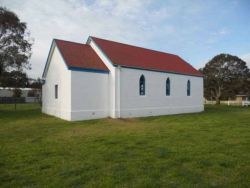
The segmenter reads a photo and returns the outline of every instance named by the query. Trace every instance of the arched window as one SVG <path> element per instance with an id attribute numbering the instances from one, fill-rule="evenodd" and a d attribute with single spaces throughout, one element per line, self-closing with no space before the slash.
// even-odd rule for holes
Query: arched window
<path id="1" fill-rule="evenodd" d="M 187 96 L 190 96 L 191 94 L 191 85 L 190 80 L 188 80 L 187 85 Z"/>
<path id="2" fill-rule="evenodd" d="M 145 95 L 145 79 L 144 75 L 141 75 L 139 82 L 139 94 L 141 95 Z"/>
<path id="3" fill-rule="evenodd" d="M 171 79 L 167 78 L 166 83 L 166 96 L 170 96 L 170 80 Z"/>

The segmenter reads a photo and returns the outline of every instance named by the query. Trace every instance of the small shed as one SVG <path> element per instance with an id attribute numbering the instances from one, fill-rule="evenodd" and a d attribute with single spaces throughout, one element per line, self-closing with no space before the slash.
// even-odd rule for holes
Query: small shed
<path id="1" fill-rule="evenodd" d="M 241 95 L 236 95 L 236 101 L 238 102 L 247 101 L 248 99 L 248 95 L 240 94 Z"/>

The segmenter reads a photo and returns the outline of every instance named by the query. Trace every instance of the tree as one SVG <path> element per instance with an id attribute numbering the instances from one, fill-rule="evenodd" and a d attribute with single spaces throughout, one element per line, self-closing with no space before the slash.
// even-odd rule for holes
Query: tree
<path id="1" fill-rule="evenodd" d="M 13 96 L 11 97 L 16 98 L 17 98 L 21 97 L 22 93 L 22 90 L 18 88 L 15 88 L 13 91 Z"/>
<path id="2" fill-rule="evenodd" d="M 17 98 L 20 98 L 22 94 L 22 90 L 19 88 L 13 88 L 15 89 L 11 92 L 13 92 L 12 96 L 14 99 L 14 107 L 16 111 L 17 105 Z"/>
<path id="3" fill-rule="evenodd" d="M 29 31 L 28 33 L 26 23 L 20 21 L 16 14 L 3 7 L 0 7 L 0 80 L 3 76 L 3 73 L 6 72 L 14 70 L 22 72 L 25 69 L 30 69 L 29 59 L 30 59 L 31 54 L 32 40 L 29 36 Z"/>
<path id="4" fill-rule="evenodd" d="M 41 91 L 42 87 L 42 79 L 38 78 L 36 79 L 30 79 L 29 83 L 29 87 L 32 88 L 40 89 Z"/>
<path id="5" fill-rule="evenodd" d="M 205 97 L 209 99 L 212 98 L 216 100 L 216 104 L 220 104 L 221 98 L 232 97 L 241 92 L 245 92 L 247 89 L 246 84 L 249 78 L 249 70 L 245 62 L 236 56 L 228 54 L 219 54 L 209 61 L 201 71 L 204 75 L 204 93 Z"/>
<path id="6" fill-rule="evenodd" d="M 26 73 L 25 73 L 18 71 L 12 71 L 10 72 L 3 72 L 1 82 L 1 86 L 4 87 L 27 87 L 29 84 L 29 80 Z"/>
<path id="7" fill-rule="evenodd" d="M 30 91 L 29 95 L 35 97 L 36 97 L 37 101 L 39 101 L 40 105 L 41 105 L 42 100 L 41 96 L 42 92 L 41 94 L 42 90 L 42 79 L 38 78 L 36 79 L 30 79 L 29 86 L 30 88 L 34 88 Z"/>

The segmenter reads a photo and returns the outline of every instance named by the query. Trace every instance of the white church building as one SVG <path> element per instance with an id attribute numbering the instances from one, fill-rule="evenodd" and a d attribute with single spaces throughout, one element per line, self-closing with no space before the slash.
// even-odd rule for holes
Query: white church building
<path id="1" fill-rule="evenodd" d="M 185 61 L 176 55 L 152 50 L 116 42 L 93 37 L 89 37 L 86 44 L 54 39 L 51 46 L 43 74 L 44 83 L 42 89 L 42 109 L 43 113 L 49 114 L 63 119 L 72 121 L 103 118 L 109 117 L 114 118 L 123 118 L 153 116 L 186 113 L 200 112 L 204 110 L 203 101 L 203 78 L 202 74 Z"/>

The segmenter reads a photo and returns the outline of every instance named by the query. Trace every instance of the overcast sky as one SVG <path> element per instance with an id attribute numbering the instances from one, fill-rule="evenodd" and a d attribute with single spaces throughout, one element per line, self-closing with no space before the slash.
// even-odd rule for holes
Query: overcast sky
<path id="1" fill-rule="evenodd" d="M 28 72 L 29 76 L 36 78 L 41 76 L 44 67 L 51 43 L 53 38 L 61 39 L 84 43 L 90 35 L 102 38 L 109 39 L 144 47 L 176 54 L 180 56 L 197 68 L 203 67 L 206 62 L 214 56 L 220 53 L 228 53 L 239 56 L 250 64 L 250 0 L 210 0 L 206 1 L 202 0 L 127 0 L 45 0 L 0 0 L 0 5 L 8 8 L 16 13 L 22 21 L 26 22 L 31 35 L 34 39 L 33 54 L 31 60 L 32 70 Z"/>

